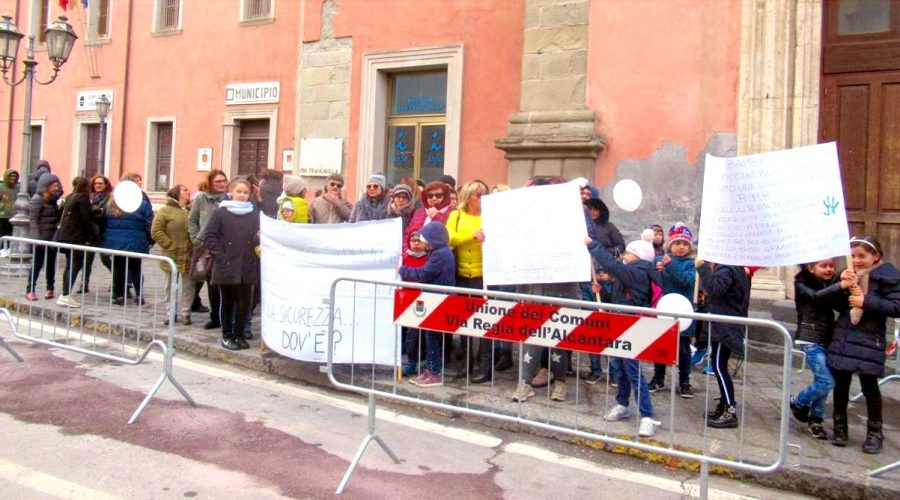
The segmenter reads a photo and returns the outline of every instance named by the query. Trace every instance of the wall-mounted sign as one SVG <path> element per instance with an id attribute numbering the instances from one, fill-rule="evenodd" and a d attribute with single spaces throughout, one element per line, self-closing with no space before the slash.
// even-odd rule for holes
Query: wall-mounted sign
<path id="1" fill-rule="evenodd" d="M 113 90 L 109 89 L 105 89 L 103 90 L 97 90 L 78 92 L 77 94 L 76 111 L 96 111 L 96 103 L 100 98 L 100 97 L 105 95 L 110 102 L 110 109 L 113 109 Z"/>
<path id="2" fill-rule="evenodd" d="M 282 152 L 282 170 L 288 172 L 292 172 L 294 164 L 294 150 L 291 148 L 285 148 Z"/>
<path id="3" fill-rule="evenodd" d="M 210 171 L 212 167 L 212 162 L 213 148 L 198 148 L 197 171 Z"/>
<path id="4" fill-rule="evenodd" d="M 278 103 L 280 94 L 280 82 L 275 81 L 273 82 L 264 82 L 244 83 L 230 84 L 226 86 L 226 105 L 254 104 L 259 103 Z"/>
<path id="5" fill-rule="evenodd" d="M 342 168 L 342 153 L 343 139 L 339 138 L 308 138 L 301 141 L 301 149 L 297 173 L 306 176 L 327 176 L 333 173 L 340 173 Z"/>

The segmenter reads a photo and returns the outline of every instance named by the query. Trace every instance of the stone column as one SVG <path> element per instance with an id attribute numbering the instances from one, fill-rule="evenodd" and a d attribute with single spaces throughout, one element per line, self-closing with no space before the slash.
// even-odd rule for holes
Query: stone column
<path id="1" fill-rule="evenodd" d="M 509 184 L 517 187 L 533 175 L 558 175 L 567 178 L 582 177 L 593 180 L 596 156 L 605 145 L 605 139 L 595 135 L 595 113 L 585 105 L 589 14 L 590 0 L 526 0 L 520 110 L 512 115 L 507 137 L 495 141 L 496 147 L 505 151 L 506 157 L 510 162 Z"/>
<path id="2" fill-rule="evenodd" d="M 738 110 L 738 154 L 743 155 L 798 147 L 817 143 L 821 44 L 822 0 L 744 0 L 742 16 L 740 83 Z M 753 293 L 755 297 L 776 299 L 793 296 L 792 279 L 794 269 L 782 268 L 761 269 L 753 281 Z"/>

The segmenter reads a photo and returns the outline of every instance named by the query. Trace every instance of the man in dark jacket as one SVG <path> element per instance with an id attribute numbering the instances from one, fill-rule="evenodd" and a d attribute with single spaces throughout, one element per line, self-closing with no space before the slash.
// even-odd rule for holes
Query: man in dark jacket
<path id="1" fill-rule="evenodd" d="M 51 241 L 56 231 L 60 218 L 60 213 L 57 203 L 62 189 L 59 179 L 54 175 L 49 173 L 42 176 L 36 187 L 37 194 L 32 196 L 29 203 L 30 232 L 28 237 L 35 239 Z M 35 245 L 32 261 L 32 266 L 26 291 L 26 299 L 34 301 L 39 299 L 34 291 L 36 282 L 43 267 L 46 262 L 46 291 L 44 299 L 55 299 L 55 267 L 57 251 L 55 247 L 48 247 L 44 245 Z"/>
<path id="2" fill-rule="evenodd" d="M 7 236 L 12 234 L 13 227 L 9 220 L 15 215 L 14 205 L 19 189 L 19 173 L 14 170 L 10 169 L 5 172 L 2 183 L 0 183 L 0 236 Z"/>
<path id="3" fill-rule="evenodd" d="M 45 160 L 40 160 L 35 169 L 28 177 L 28 183 L 27 187 L 29 196 L 34 196 L 36 192 L 40 192 L 38 185 L 39 180 L 43 175 L 51 173 L 51 167 L 49 162 Z M 59 194 L 62 195 L 62 189 Z"/>

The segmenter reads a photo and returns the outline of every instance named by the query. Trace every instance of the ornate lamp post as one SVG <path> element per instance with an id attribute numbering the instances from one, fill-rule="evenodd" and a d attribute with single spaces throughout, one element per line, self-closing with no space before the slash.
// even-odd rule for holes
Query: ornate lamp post
<path id="1" fill-rule="evenodd" d="M 27 237 L 29 222 L 27 211 L 28 204 L 27 183 L 30 167 L 31 145 L 31 114 L 32 90 L 34 81 L 44 86 L 52 83 L 56 78 L 62 65 L 68 60 L 77 37 L 66 17 L 61 16 L 44 31 L 46 42 L 48 57 L 52 65 L 53 73 L 48 81 L 37 80 L 35 75 L 37 63 L 34 58 L 33 48 L 34 44 L 34 35 L 29 35 L 25 56 L 22 60 L 24 72 L 20 80 L 12 81 L 8 78 L 8 74 L 15 64 L 19 44 L 24 35 L 20 32 L 10 16 L 2 16 L 0 23 L 0 68 L 5 83 L 13 87 L 25 82 L 23 130 L 23 144 L 21 153 L 20 186 L 15 204 L 16 214 L 10 220 L 14 227 L 13 232 L 14 236 Z M 27 249 L 14 247 L 11 251 L 11 257 L 16 256 L 23 260 L 28 258 Z"/>
<path id="2" fill-rule="evenodd" d="M 104 174 L 105 170 L 105 147 L 106 139 L 105 122 L 109 112 L 111 103 L 105 95 L 102 95 L 96 102 L 96 110 L 100 121 L 99 126 L 99 138 L 98 142 L 99 146 L 98 155 L 98 174 Z"/>

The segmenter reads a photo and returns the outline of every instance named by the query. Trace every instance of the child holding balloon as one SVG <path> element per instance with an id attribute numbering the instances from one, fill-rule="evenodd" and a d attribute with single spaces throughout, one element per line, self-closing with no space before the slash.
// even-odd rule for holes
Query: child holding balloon
<path id="1" fill-rule="evenodd" d="M 683 222 L 678 222 L 669 229 L 666 244 L 667 254 L 657 261 L 656 266 L 662 277 L 663 294 L 678 294 L 688 299 L 693 310 L 694 302 L 693 298 L 696 273 L 692 256 L 694 250 L 692 232 Z M 691 399 L 694 395 L 690 382 L 690 368 L 691 354 L 690 350 L 691 338 L 696 327 L 692 324 L 680 332 L 679 341 L 678 366 L 679 378 L 679 394 L 682 398 Z M 648 387 L 651 393 L 664 388 L 666 365 L 657 362 L 654 366 L 654 376 Z"/>

